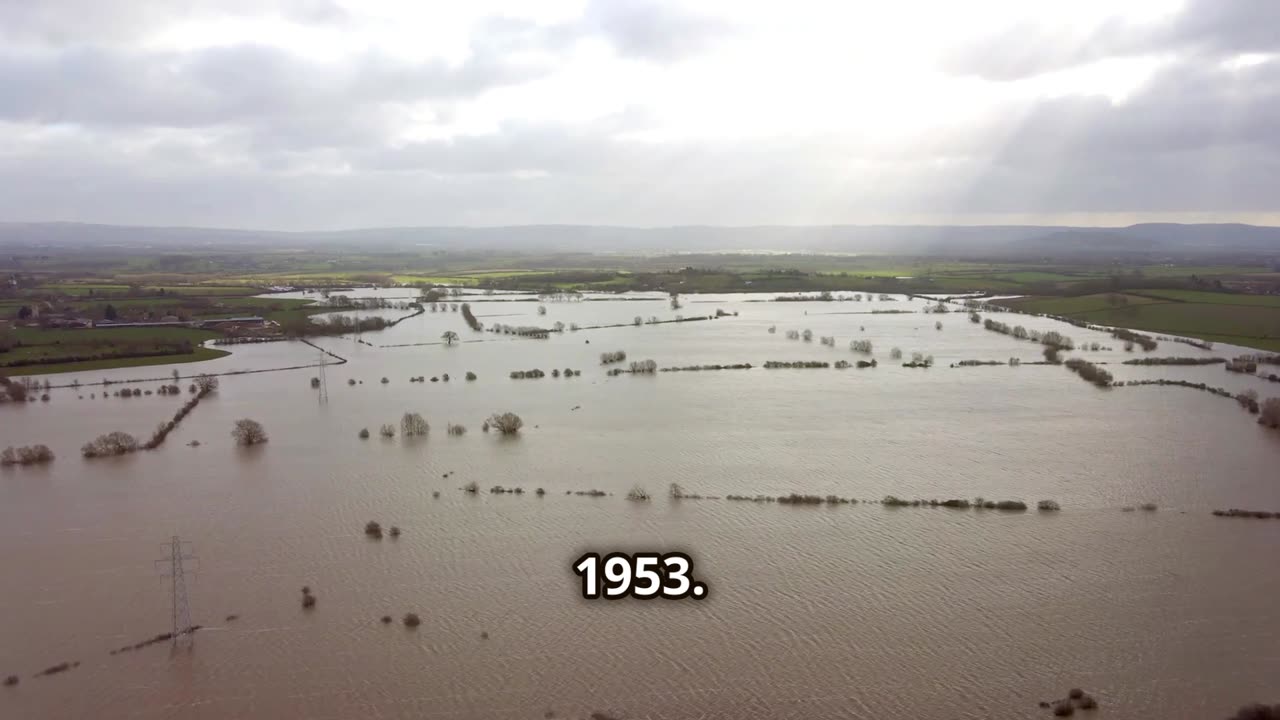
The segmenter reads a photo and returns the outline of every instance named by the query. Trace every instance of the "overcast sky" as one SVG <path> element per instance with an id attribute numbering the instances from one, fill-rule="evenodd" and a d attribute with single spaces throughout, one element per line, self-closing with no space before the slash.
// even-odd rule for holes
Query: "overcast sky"
<path id="1" fill-rule="evenodd" d="M 901 0 L 656 2 L 648 0 L 467 0 L 0 0 L 0 220 L 54 220 L 289 229 L 329 229 L 389 225 L 620 224 L 1044 223 L 1117 224 L 1146 220 L 1280 222 L 1280 0 Z"/>

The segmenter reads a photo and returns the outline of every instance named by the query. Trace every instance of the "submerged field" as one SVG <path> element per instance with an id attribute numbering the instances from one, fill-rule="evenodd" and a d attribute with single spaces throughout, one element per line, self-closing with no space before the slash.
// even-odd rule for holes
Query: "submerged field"
<path id="1" fill-rule="evenodd" d="M 704 717 L 1047 718 L 1037 704 L 1079 685 L 1100 699 L 1099 717 L 1217 717 L 1271 693 L 1280 670 L 1280 607 L 1280 573 L 1265 561 L 1280 539 L 1279 522 L 1213 517 L 1211 510 L 1232 507 L 1280 510 L 1280 432 L 1261 427 L 1234 400 L 1183 387 L 1096 388 L 1061 366 L 1040 365 L 1042 346 L 985 329 L 962 313 L 922 314 L 925 301 L 766 302 L 758 295 L 686 295 L 677 311 L 662 294 L 555 303 L 502 293 L 464 297 L 485 326 L 580 326 L 541 340 L 472 330 L 451 307 L 407 319 L 390 330 L 314 340 L 325 350 L 326 404 L 311 385 L 320 368 L 248 373 L 320 362 L 320 350 L 295 341 L 231 347 L 232 355 L 202 363 L 56 375 L 49 402 L 0 405 L 3 445 L 47 444 L 58 457 L 50 465 L 0 468 L 0 585 L 24 591 L 0 593 L 0 675 L 22 675 L 15 692 L 0 692 L 0 716 L 419 717 Z M 684 550 L 712 592 L 704 601 L 585 601 L 569 564 L 586 550 Z M 1122 381 L 1168 379 L 1280 397 L 1280 385 L 1213 366 L 1123 366 L 1134 357 L 1228 357 L 1242 348 L 1203 350 L 1166 341 L 1150 353 L 1126 353 L 1111 336 L 1028 315 L 992 312 L 985 317 L 1112 348 L 1068 353 L 1100 364 Z M 174 533 L 193 542 L 201 572 L 191 587 L 194 647 L 172 655 L 165 644 L 111 656 L 109 651 L 168 630 L 170 600 L 151 563 Z M 186 402 L 191 374 L 229 373 L 156 450 L 85 461 L 79 446 L 112 429 L 145 436 Z M 883 504 L 886 497 L 1022 500 L 1026 512 Z M 126 386 L 154 390 L 174 369 L 183 375 L 181 396 L 102 397 L 101 379 L 155 378 Z M 242 417 L 261 421 L 271 440 L 248 449 L 234 446 L 229 430 Z M 606 374 L 650 358 L 660 368 L 750 364 L 750 369 Z M 859 503 L 734 502 L 728 496 L 792 495 L 859 499 Z M 526 423 L 516 437 L 481 430 L 485 418 L 509 410 Z M 398 433 L 404 413 L 420 413 L 431 425 L 425 437 Z M 363 532 L 369 520 L 404 530 L 398 538 L 370 539 Z M 66 660 L 83 664 L 62 674 L 34 679 L 33 673 Z M 902 367 L 915 351 L 935 358 L 930 368 Z M 951 367 L 965 360 L 1009 361 L 1021 366 Z M 835 362 L 872 359 L 876 367 L 835 369 Z M 668 498 L 671 482 L 702 499 Z M 298 601 L 304 584 L 318 600 L 308 610 Z M 602 366 L 600 354 L 620 351 L 627 360 Z M 832 365 L 765 369 L 768 362 Z M 1036 511 L 1038 500 L 1055 500 L 1060 511 Z M 403 627 L 405 613 L 420 615 L 420 627 Z M 638 485 L 653 499 L 627 500 Z"/>

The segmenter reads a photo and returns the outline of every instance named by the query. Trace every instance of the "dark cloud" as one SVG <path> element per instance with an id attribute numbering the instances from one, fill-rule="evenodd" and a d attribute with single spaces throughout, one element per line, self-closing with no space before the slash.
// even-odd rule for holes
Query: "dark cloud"
<path id="1" fill-rule="evenodd" d="M 1280 208 L 1266 178 L 1280 167 L 1280 61 L 1275 60 L 1233 70 L 1189 60 L 1171 64 L 1121 103 L 1097 96 L 1069 96 L 1039 101 L 1021 113 L 985 128 L 982 140 L 988 162 L 977 169 L 963 201 L 996 213 L 1020 206 L 1030 212 L 1227 210 L 1238 211 L 1274 211 Z"/>
<path id="2" fill-rule="evenodd" d="M 732 31 L 732 24 L 725 20 L 690 12 L 677 3 L 651 0 L 592 0 L 578 26 L 583 33 L 603 35 L 623 56 L 666 62 L 678 60 L 703 52 L 718 39 Z"/>
<path id="3" fill-rule="evenodd" d="M 0 118 L 27 122 L 184 127 L 195 127 L 291 116 L 301 118 L 359 109 L 362 113 L 379 104 L 469 98 L 492 88 L 524 82 L 547 72 L 546 66 L 510 62 L 498 56 L 474 56 L 456 66 L 439 61 L 411 64 L 370 53 L 334 66 L 305 59 L 278 48 L 253 44 L 210 48 L 181 53 L 82 48 L 34 53 L 0 52 Z"/>
<path id="4" fill-rule="evenodd" d="M 736 224 L 862 222 L 865 218 L 1013 214 L 1028 216 L 1073 213 L 1260 213 L 1280 211 L 1272 186 L 1280 166 L 1280 61 L 1233 70 L 1177 63 L 1123 102 L 1082 96 L 1040 100 L 1020 109 L 1002 108 L 972 130 L 890 148 L 835 135 L 737 141 L 640 141 L 629 132 L 644 122 L 626 115 L 581 125 L 508 123 L 492 133 L 395 146 L 362 135 L 338 148 L 291 148 L 269 143 L 259 147 L 234 134 L 193 141 L 180 134 L 149 143 L 135 138 L 121 146 L 95 138 L 25 141 L 0 155 L 0 217 L 295 228 L 438 224 L 598 223 L 603 224 Z"/>
<path id="5" fill-rule="evenodd" d="M 200 20 L 236 16 L 274 16 L 301 23 L 314 24 L 336 23 L 348 19 L 347 12 L 332 0 L 0 0 L 0 37 L 15 41 L 54 45 L 130 43 L 147 32 L 179 20 Z"/>
<path id="6" fill-rule="evenodd" d="M 584 40 L 600 39 L 609 44 L 620 57 L 667 63 L 697 56 L 736 31 L 734 24 L 727 20 L 692 12 L 669 0 L 590 0 L 580 17 L 544 26 L 525 19 L 505 17 L 488 18 L 478 25 L 474 43 L 488 50 L 511 52 L 539 51 L 554 54 L 563 53 Z"/>
<path id="7" fill-rule="evenodd" d="M 1144 24 L 1113 17 L 1075 37 L 1058 27 L 1025 23 L 1001 29 L 977 42 L 966 44 L 943 56 L 943 67 L 954 73 L 1001 81 L 1015 80 L 1111 58 L 1174 53 L 1183 57 L 1195 55 L 1209 60 L 1249 53 L 1280 53 L 1280 3 L 1275 0 L 1190 0 L 1180 11 L 1168 18 Z"/>

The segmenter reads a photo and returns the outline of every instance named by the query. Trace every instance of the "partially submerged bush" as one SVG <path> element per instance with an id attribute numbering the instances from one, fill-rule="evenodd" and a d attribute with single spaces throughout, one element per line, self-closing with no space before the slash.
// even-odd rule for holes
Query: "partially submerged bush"
<path id="1" fill-rule="evenodd" d="M 471 494 L 477 494 L 479 489 L 478 484 L 474 481 L 472 481 L 463 486 L 464 492 Z"/>
<path id="2" fill-rule="evenodd" d="M 1040 500 L 1037 504 L 1037 509 L 1041 511 L 1057 511 L 1061 509 L 1059 503 L 1053 500 Z"/>
<path id="3" fill-rule="evenodd" d="M 372 538 L 381 539 L 383 536 L 383 531 L 381 525 L 377 521 L 371 520 L 366 525 L 364 529 L 365 535 Z"/>
<path id="4" fill-rule="evenodd" d="M 1097 386 L 1105 388 L 1111 386 L 1114 380 L 1112 374 L 1106 370 L 1092 363 L 1080 358 L 1071 358 L 1064 363 L 1067 368 L 1077 373 L 1080 377 Z"/>
<path id="5" fill-rule="evenodd" d="M 421 623 L 419 616 L 415 613 L 410 612 L 405 614 L 403 618 L 403 623 L 406 628 L 417 628 Z"/>
<path id="6" fill-rule="evenodd" d="M 135 437 L 127 433 L 115 431 L 100 436 L 93 441 L 84 445 L 82 449 L 82 455 L 86 458 L 117 456 L 135 452 L 139 446 Z"/>
<path id="7" fill-rule="evenodd" d="M 55 458 L 52 450 L 44 444 L 38 444 L 30 446 L 9 447 L 0 453 L 0 465 L 22 465 L 41 464 L 50 462 Z"/>
<path id="8" fill-rule="evenodd" d="M 371 436 L 368 428 L 362 428 L 358 434 L 359 439 L 367 439 Z"/>
<path id="9" fill-rule="evenodd" d="M 394 425 L 388 424 L 383 424 L 380 429 L 380 435 L 385 438 L 393 438 L 396 433 L 396 429 Z"/>
<path id="10" fill-rule="evenodd" d="M 466 429 L 465 425 L 449 423 L 447 426 L 447 434 L 451 436 L 460 436 L 466 434 Z"/>
<path id="11" fill-rule="evenodd" d="M 465 376 L 466 381 L 473 381 L 477 379 L 475 372 L 468 371 Z"/>
<path id="12" fill-rule="evenodd" d="M 486 423 L 496 429 L 504 435 L 516 435 L 523 426 L 523 420 L 517 415 L 510 412 L 492 415 Z"/>
<path id="13" fill-rule="evenodd" d="M 401 425 L 401 431 L 402 435 L 408 437 L 426 435 L 429 431 L 429 423 L 418 413 L 406 413 L 402 416 Z"/>
<path id="14" fill-rule="evenodd" d="M 656 372 L 657 368 L 657 362 L 651 359 L 639 361 L 633 361 L 630 365 L 630 372 L 636 374 L 651 374 Z"/>
<path id="15" fill-rule="evenodd" d="M 643 487 L 636 485 L 627 493 L 627 499 L 637 501 L 647 501 L 651 499 L 651 497 L 647 491 Z"/>

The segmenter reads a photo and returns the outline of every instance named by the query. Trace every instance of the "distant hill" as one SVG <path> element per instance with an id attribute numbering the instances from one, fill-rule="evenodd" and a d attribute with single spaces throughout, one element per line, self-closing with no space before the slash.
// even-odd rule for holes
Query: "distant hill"
<path id="1" fill-rule="evenodd" d="M 205 248 L 252 250 L 347 246 L 370 250 L 492 250 L 656 253 L 758 251 L 929 254 L 964 256 L 991 254 L 1010 255 L 1067 256 L 1082 254 L 1219 253 L 1229 251 L 1280 253 L 1280 228 L 1235 224 L 1143 224 L 1114 228 L 1042 226 L 762 226 L 740 227 L 684 226 L 656 228 L 568 225 L 537 225 L 502 227 L 414 227 L 290 232 L 208 228 L 124 226 L 56 222 L 50 223 L 0 223 L 0 247 L 8 249 L 126 247 L 164 252 Z"/>

